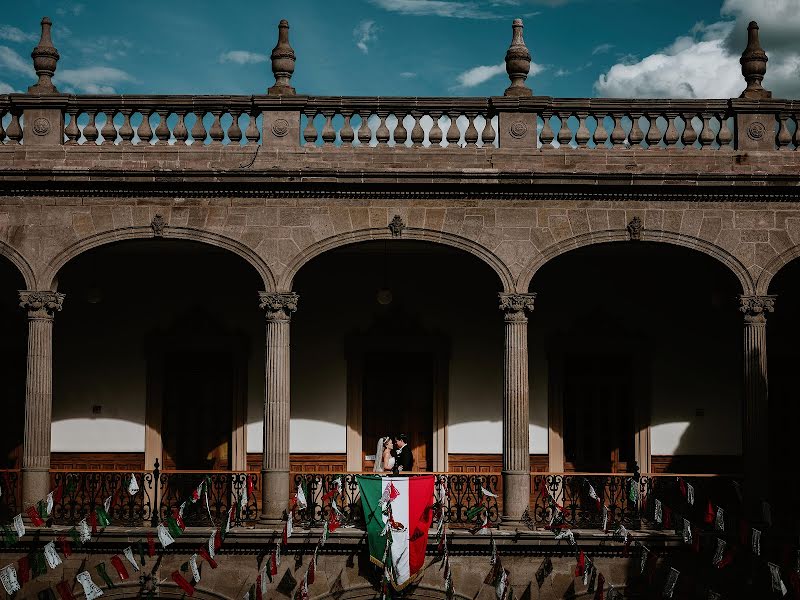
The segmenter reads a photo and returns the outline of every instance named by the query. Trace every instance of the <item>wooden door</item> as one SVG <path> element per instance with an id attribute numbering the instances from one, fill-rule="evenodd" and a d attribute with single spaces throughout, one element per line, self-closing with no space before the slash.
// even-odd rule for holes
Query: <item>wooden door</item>
<path id="1" fill-rule="evenodd" d="M 233 357 L 229 352 L 175 352 L 166 355 L 164 369 L 163 414 L 162 436 L 163 442 L 164 468 L 183 470 L 225 470 L 230 468 L 230 459 L 235 385 Z"/>
<path id="2" fill-rule="evenodd" d="M 431 471 L 432 465 L 434 356 L 430 353 L 398 352 L 380 352 L 365 354 L 362 395 L 362 412 L 363 416 L 362 441 L 363 470 L 372 470 L 374 462 L 365 458 L 376 453 L 378 438 L 406 433 L 414 459 L 414 471 Z"/>

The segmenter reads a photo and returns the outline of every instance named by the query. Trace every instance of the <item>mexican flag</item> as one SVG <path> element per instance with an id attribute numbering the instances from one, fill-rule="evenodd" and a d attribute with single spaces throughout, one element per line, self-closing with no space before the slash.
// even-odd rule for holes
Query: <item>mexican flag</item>
<path id="1" fill-rule="evenodd" d="M 388 567 L 392 574 L 392 585 L 398 591 L 413 581 L 423 565 L 429 530 L 432 518 L 434 475 L 399 477 L 361 475 L 357 477 L 366 524 L 371 561 L 381 567 Z"/>

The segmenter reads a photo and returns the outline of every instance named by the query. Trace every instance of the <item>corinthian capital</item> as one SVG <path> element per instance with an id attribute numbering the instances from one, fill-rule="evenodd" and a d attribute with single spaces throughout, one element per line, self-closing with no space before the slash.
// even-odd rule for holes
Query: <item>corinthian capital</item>
<path id="1" fill-rule="evenodd" d="M 761 323 L 766 322 L 766 313 L 774 312 L 774 307 L 776 296 L 772 295 L 757 296 L 753 295 L 742 295 L 740 298 L 740 310 L 744 315 L 746 322 Z"/>
<path id="2" fill-rule="evenodd" d="M 292 292 L 259 292 L 260 304 L 258 306 L 266 312 L 266 317 L 268 321 L 289 321 L 292 313 L 296 311 L 299 299 L 299 294 Z"/>
<path id="3" fill-rule="evenodd" d="M 527 320 L 526 311 L 532 311 L 534 306 L 535 293 L 528 293 L 524 294 L 518 293 L 499 293 L 500 304 L 499 307 L 504 313 L 506 321 L 523 321 Z"/>
<path id="4" fill-rule="evenodd" d="M 49 291 L 43 291 L 19 290 L 20 302 L 19 306 L 27 310 L 29 319 L 52 319 L 55 312 L 61 310 L 65 294 Z"/>

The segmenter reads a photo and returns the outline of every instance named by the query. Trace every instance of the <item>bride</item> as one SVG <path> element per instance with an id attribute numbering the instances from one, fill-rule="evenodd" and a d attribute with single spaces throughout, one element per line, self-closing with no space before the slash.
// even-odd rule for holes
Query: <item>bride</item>
<path id="1" fill-rule="evenodd" d="M 376 457 L 374 465 L 374 472 L 390 471 L 394 468 L 395 458 L 393 455 L 393 451 L 394 445 L 391 437 L 387 436 L 379 438 L 376 453 Z"/>

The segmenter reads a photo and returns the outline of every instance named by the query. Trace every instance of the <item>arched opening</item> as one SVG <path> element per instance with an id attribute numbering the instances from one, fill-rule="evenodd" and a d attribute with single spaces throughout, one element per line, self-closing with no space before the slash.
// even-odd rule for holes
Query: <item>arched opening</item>
<path id="1" fill-rule="evenodd" d="M 230 252 L 207 244 L 180 240 L 152 239 L 123 241 L 95 248 L 72 259 L 58 273 L 59 291 L 66 294 L 63 311 L 57 315 L 54 326 L 52 467 L 109 470 L 151 469 L 157 457 L 166 469 L 239 470 L 246 468 L 247 420 L 262 420 L 264 319 L 258 308 L 257 292 L 264 286 L 253 266 Z"/>
<path id="2" fill-rule="evenodd" d="M 742 360 L 742 325 L 736 297 L 742 290 L 735 276 L 714 259 L 696 251 L 660 243 L 636 242 L 586 246 L 556 257 L 537 271 L 530 288 L 538 294 L 529 327 L 533 411 L 547 426 L 551 471 L 631 472 L 636 465 L 644 472 L 739 472 L 741 452 Z"/>
<path id="3" fill-rule="evenodd" d="M 767 355 L 769 414 L 769 460 L 765 461 L 764 468 L 769 470 L 771 499 L 780 513 L 791 514 L 793 501 L 800 489 L 797 479 L 793 474 L 796 470 L 796 425 L 800 416 L 800 404 L 797 399 L 800 386 L 800 348 L 797 343 L 800 338 L 800 312 L 796 309 L 800 301 L 800 259 L 794 259 L 776 273 L 769 286 L 769 294 L 776 294 L 775 312 L 767 315 Z"/>
<path id="4" fill-rule="evenodd" d="M 292 321 L 292 402 L 291 445 L 293 470 L 373 470 L 379 437 L 407 433 L 414 457 L 415 470 L 456 470 L 475 460 L 499 471 L 502 418 L 502 358 L 503 330 L 497 295 L 503 287 L 495 271 L 481 260 L 462 250 L 425 241 L 388 239 L 351 244 L 323 253 L 301 268 L 294 280 L 301 304 Z M 317 465 L 303 465 L 302 460 L 318 461 Z"/>
<path id="5" fill-rule="evenodd" d="M 0 258 L 0 397 L 3 401 L 3 426 L 0 438 L 0 469 L 17 469 L 21 467 L 24 422 L 27 330 L 27 321 L 25 312 L 19 307 L 19 290 L 25 289 L 25 280 L 15 265 L 5 258 Z"/>

